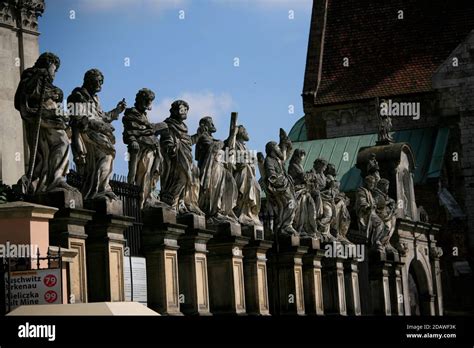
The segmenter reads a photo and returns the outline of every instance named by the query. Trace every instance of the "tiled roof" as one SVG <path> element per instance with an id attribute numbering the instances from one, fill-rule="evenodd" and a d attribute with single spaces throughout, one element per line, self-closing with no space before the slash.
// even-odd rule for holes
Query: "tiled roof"
<path id="1" fill-rule="evenodd" d="M 338 103 L 376 97 L 425 92 L 431 90 L 431 78 L 435 70 L 466 37 L 474 27 L 474 0 L 328 0 L 328 7 L 322 68 L 321 82 L 316 97 L 316 104 Z M 349 60 L 349 67 L 343 67 L 343 60 L 346 56 Z M 403 11 L 403 19 L 398 19 L 399 10 Z"/>

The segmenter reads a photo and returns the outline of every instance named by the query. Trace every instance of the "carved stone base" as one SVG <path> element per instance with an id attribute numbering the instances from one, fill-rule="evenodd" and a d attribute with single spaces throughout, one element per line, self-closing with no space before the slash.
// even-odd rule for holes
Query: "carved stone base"
<path id="1" fill-rule="evenodd" d="M 360 289 L 359 283 L 358 264 L 357 260 L 352 259 L 348 259 L 343 262 L 344 266 L 345 284 L 346 297 L 347 307 L 347 314 L 350 315 L 360 316 L 362 314 L 361 310 Z"/>
<path id="2" fill-rule="evenodd" d="M 347 315 L 346 295 L 343 263 L 344 259 L 333 257 L 325 257 L 322 259 L 323 283 L 323 293 L 325 312 L 326 314 Z"/>
<path id="3" fill-rule="evenodd" d="M 263 236 L 263 226 L 243 226 L 242 233 L 246 236 L 250 238 L 250 243 L 243 248 L 244 264 L 245 293 L 247 312 L 250 315 L 270 315 L 270 311 L 267 275 L 268 275 L 266 254 L 268 250 L 272 245 L 271 241 L 262 240 Z"/>
<path id="4" fill-rule="evenodd" d="M 371 292 L 372 302 L 373 314 L 378 315 L 384 315 L 388 316 L 392 315 L 390 290 L 389 279 L 389 275 L 391 264 L 387 259 L 385 253 L 375 252 L 376 251 L 369 253 L 369 283 Z"/>
<path id="5" fill-rule="evenodd" d="M 76 255 L 72 261 L 67 263 L 67 286 L 69 290 L 69 294 L 74 296 L 75 303 L 84 303 L 88 302 L 87 293 L 87 280 L 86 243 L 87 235 L 85 232 L 85 227 L 88 222 L 92 220 L 94 212 L 89 210 L 79 209 L 61 208 L 55 215 L 54 219 L 51 220 L 49 225 L 50 243 L 52 245 L 76 251 Z"/>
<path id="6" fill-rule="evenodd" d="M 123 234 L 125 229 L 132 225 L 133 218 L 123 216 L 108 214 L 96 213 L 86 227 L 86 232 L 88 236 L 86 241 L 88 297 L 89 302 L 104 302 L 125 301 L 124 284 L 124 270 L 123 265 L 125 240 Z"/>
<path id="7" fill-rule="evenodd" d="M 214 232 L 206 230 L 205 217 L 193 214 L 178 217 L 178 222 L 187 226 L 185 234 L 180 236 L 179 241 L 180 249 L 178 253 L 179 271 L 180 271 L 179 282 L 180 290 L 183 297 L 180 308 L 183 313 L 189 315 L 198 315 L 202 316 L 211 315 L 210 308 L 208 274 L 207 255 L 207 243 L 212 237 Z"/>
<path id="8" fill-rule="evenodd" d="M 123 205 L 122 201 L 118 200 L 103 199 L 101 200 L 88 200 L 84 201 L 84 207 L 87 209 L 94 210 L 96 213 L 106 215 L 110 214 L 113 215 L 123 215 Z"/>
<path id="9" fill-rule="evenodd" d="M 64 208 L 69 208 L 74 209 L 83 207 L 83 200 L 82 195 L 79 191 L 71 190 L 59 190 L 51 192 L 42 193 L 32 196 L 25 198 L 29 201 L 36 203 L 55 207 L 59 209 Z"/>
<path id="10" fill-rule="evenodd" d="M 324 254 L 323 250 L 319 249 L 320 244 L 319 240 L 311 239 L 303 239 L 301 243 L 305 246 L 308 246 L 308 253 L 303 256 L 303 272 L 304 276 L 303 280 L 304 286 L 305 308 L 306 314 L 313 315 L 323 315 L 324 313 L 323 293 L 322 280 L 322 269 L 321 260 Z"/>
<path id="11" fill-rule="evenodd" d="M 209 254 L 208 259 L 209 281 L 211 312 L 215 314 L 240 315 L 246 315 L 246 309 L 244 274 L 243 255 L 242 248 L 249 242 L 249 238 L 241 236 L 240 225 L 227 223 L 221 225 L 211 226 L 217 232 L 214 238 L 208 243 Z"/>
<path id="12" fill-rule="evenodd" d="M 178 240 L 184 233 L 186 226 L 176 223 L 176 215 L 174 211 L 168 208 L 159 207 L 161 208 L 148 208 L 143 210 L 143 225 L 142 240 L 143 252 L 146 258 L 147 276 L 147 285 L 148 307 L 157 311 L 163 315 L 182 315 L 180 308 L 179 276 L 178 273 Z"/>
<path id="13" fill-rule="evenodd" d="M 303 278 L 303 255 L 307 252 L 308 247 L 300 246 L 299 237 L 285 237 L 279 236 L 278 244 L 274 244 L 270 254 L 271 263 L 269 266 L 270 281 L 271 314 L 290 315 L 305 315 L 304 291 Z"/>

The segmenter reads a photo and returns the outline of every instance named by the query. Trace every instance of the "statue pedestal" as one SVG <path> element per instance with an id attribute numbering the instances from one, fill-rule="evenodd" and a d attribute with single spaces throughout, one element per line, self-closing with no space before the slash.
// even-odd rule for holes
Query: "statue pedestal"
<path id="1" fill-rule="evenodd" d="M 304 276 L 303 280 L 304 286 L 305 310 L 306 314 L 313 315 L 323 315 L 324 313 L 323 293 L 322 280 L 322 270 L 321 260 L 324 254 L 324 251 L 320 249 L 320 241 L 313 239 L 302 239 L 301 242 L 304 246 L 308 246 L 308 253 L 303 258 L 303 272 Z"/>
<path id="2" fill-rule="evenodd" d="M 394 261 L 390 269 L 389 274 L 389 281 L 391 300 L 391 304 L 392 314 L 402 316 L 405 314 L 404 307 L 404 301 L 402 279 L 402 268 L 404 267 L 404 263 L 400 262 Z"/>
<path id="3" fill-rule="evenodd" d="M 54 218 L 50 223 L 49 231 L 50 235 L 50 244 L 56 246 L 76 251 L 77 253 L 72 262 L 67 263 L 68 287 L 71 293 L 74 297 L 76 303 L 88 303 L 87 290 L 87 271 L 86 244 L 87 234 L 85 233 L 86 225 L 92 219 L 94 212 L 90 210 L 80 209 L 62 208 L 56 213 Z"/>
<path id="4" fill-rule="evenodd" d="M 210 315 L 209 291 L 207 258 L 207 243 L 213 236 L 213 232 L 206 229 L 205 217 L 193 214 L 188 214 L 177 218 L 179 223 L 187 226 L 185 234 L 180 236 L 178 241 L 180 248 L 178 255 L 179 271 L 180 271 L 179 282 L 181 293 L 184 297 L 180 307 L 181 311 L 185 314 L 192 315 L 199 315 L 203 316 Z"/>
<path id="5" fill-rule="evenodd" d="M 325 257 L 322 259 L 323 281 L 323 293 L 325 312 L 326 314 L 347 315 L 346 296 L 343 262 L 346 260 L 338 257 Z"/>
<path id="6" fill-rule="evenodd" d="M 214 225 L 208 227 L 216 232 L 216 236 L 208 243 L 209 255 L 208 259 L 209 267 L 209 283 L 211 312 L 215 314 L 246 315 L 246 310 L 244 276 L 243 255 L 242 248 L 249 242 L 249 238 L 241 236 L 240 224 L 225 223 L 224 224 Z"/>
<path id="7" fill-rule="evenodd" d="M 244 262 L 244 271 L 245 293 L 247 312 L 250 315 L 270 315 L 268 290 L 266 253 L 272 246 L 272 241 L 263 240 L 263 226 L 242 226 L 242 234 L 250 239 L 250 243 L 243 248 Z"/>
<path id="8" fill-rule="evenodd" d="M 27 200 L 35 203 L 52 206 L 60 209 L 65 208 L 74 209 L 79 208 L 77 209 L 83 208 L 84 204 L 83 200 L 82 195 L 79 191 L 65 190 L 59 190 L 51 192 L 42 193 L 32 196 L 27 197 Z"/>
<path id="9" fill-rule="evenodd" d="M 133 218 L 120 215 L 110 214 L 104 214 L 104 212 L 115 210 L 109 208 L 108 205 L 116 206 L 117 202 L 100 201 L 90 205 L 85 204 L 86 208 L 94 207 L 98 208 L 92 219 L 86 226 L 87 240 L 86 239 L 88 300 L 90 302 L 106 302 L 125 301 L 124 284 L 124 270 L 123 265 L 125 240 L 123 234 L 125 229 L 132 225 Z"/>
<path id="10" fill-rule="evenodd" d="M 352 258 L 349 258 L 343 262 L 344 267 L 345 283 L 346 296 L 347 310 L 347 314 L 350 315 L 360 316 L 362 313 L 361 309 L 360 292 L 359 282 L 358 261 Z"/>
<path id="11" fill-rule="evenodd" d="M 184 233 L 186 226 L 176 223 L 176 214 L 173 210 L 163 207 L 158 208 L 147 208 L 142 211 L 143 219 L 143 229 L 141 237 L 141 243 L 143 252 L 146 258 L 148 307 L 157 311 L 163 315 L 183 315 L 180 311 L 180 301 L 178 267 L 178 240 Z"/>
<path id="12" fill-rule="evenodd" d="M 303 255 L 307 252 L 308 247 L 300 246 L 300 242 L 299 237 L 294 237 L 278 236 L 278 243 L 275 243 L 271 251 L 271 259 L 270 271 L 271 275 L 270 296 L 272 308 L 271 313 L 283 315 L 305 315 L 303 275 Z"/>
<path id="13" fill-rule="evenodd" d="M 387 260 L 385 253 L 381 253 L 377 251 L 371 251 L 369 254 L 369 283 L 371 292 L 373 313 L 375 315 L 384 315 L 388 316 L 391 315 L 391 303 L 389 279 L 389 274 L 391 266 L 391 262 Z"/>

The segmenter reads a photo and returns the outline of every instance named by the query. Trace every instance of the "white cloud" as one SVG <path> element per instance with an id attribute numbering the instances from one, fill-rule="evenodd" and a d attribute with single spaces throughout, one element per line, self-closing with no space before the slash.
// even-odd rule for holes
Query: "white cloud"
<path id="1" fill-rule="evenodd" d="M 80 3 L 83 5 L 85 10 L 94 11 L 107 11 L 115 9 L 131 8 L 137 8 L 144 9 L 150 11 L 163 12 L 167 10 L 177 9 L 181 9 L 187 6 L 190 0 L 80 0 Z"/>
<path id="2" fill-rule="evenodd" d="M 161 122 L 169 116 L 169 110 L 172 102 L 179 99 L 184 100 L 191 106 L 188 114 L 188 118 L 186 122 L 190 133 L 194 133 L 196 131 L 200 119 L 205 116 L 212 116 L 218 130 L 218 134 L 226 134 L 227 130 L 227 124 L 230 119 L 230 113 L 234 106 L 234 102 L 231 96 L 227 93 L 216 94 L 210 91 L 201 91 L 197 92 L 184 92 L 176 98 L 166 97 L 160 98 L 158 94 L 159 103 L 155 105 L 150 113 L 150 118 L 152 122 Z"/>

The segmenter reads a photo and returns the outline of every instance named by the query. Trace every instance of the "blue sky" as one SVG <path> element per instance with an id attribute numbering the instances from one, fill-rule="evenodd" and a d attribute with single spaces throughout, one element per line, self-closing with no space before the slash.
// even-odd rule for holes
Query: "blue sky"
<path id="1" fill-rule="evenodd" d="M 190 105 L 188 124 L 191 133 L 195 133 L 200 117 L 212 115 L 218 130 L 216 137 L 222 139 L 227 138 L 231 110 L 239 113 L 239 124 L 245 124 L 251 138 L 249 148 L 262 152 L 267 141 L 278 139 L 279 127 L 288 130 L 303 114 L 301 98 L 311 12 L 312 0 L 46 0 L 46 12 L 40 20 L 40 52 L 51 51 L 59 55 L 62 63 L 55 82 L 68 96 L 73 88 L 82 84 L 84 72 L 91 68 L 99 68 L 105 75 L 103 90 L 99 95 L 104 109 L 110 111 L 123 97 L 131 107 L 136 93 L 143 86 L 152 89 L 157 96 L 150 114 L 152 121 L 159 122 L 168 117 L 171 101 L 184 98 Z M 126 146 L 122 142 L 122 122 L 114 121 L 117 141 L 117 154 L 114 167 L 115 174 L 127 175 Z M 289 113 L 290 105 L 294 105 L 294 113 Z M 239 58 L 239 67 L 235 66 L 235 58 Z"/>

